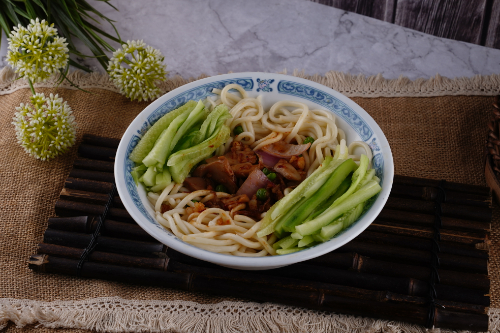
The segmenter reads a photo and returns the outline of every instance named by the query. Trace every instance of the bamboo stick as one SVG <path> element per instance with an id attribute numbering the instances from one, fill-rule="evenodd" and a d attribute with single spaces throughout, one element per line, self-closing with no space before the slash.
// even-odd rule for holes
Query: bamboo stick
<path id="1" fill-rule="evenodd" d="M 115 157 L 116 153 L 116 149 L 110 148 L 103 146 L 98 146 L 87 144 L 81 143 L 78 149 L 78 153 L 80 157 L 92 159 L 101 160 L 109 162 L 114 162 Z"/>
<path id="2" fill-rule="evenodd" d="M 71 189 L 86 191 L 90 192 L 103 193 L 107 194 L 110 193 L 113 187 L 113 184 L 109 182 L 103 182 L 92 180 L 83 179 L 68 177 L 65 183 L 65 187 Z"/>
<path id="3" fill-rule="evenodd" d="M 453 217 L 458 218 L 475 220 L 483 222 L 491 222 L 492 212 L 490 208 L 482 207 L 458 205 L 446 203 L 442 203 L 441 206 L 442 216 Z M 386 203 L 385 208 L 398 210 L 409 211 L 420 213 L 434 214 L 435 210 L 435 202 L 401 198 L 390 196 Z"/>
<path id="4" fill-rule="evenodd" d="M 113 173 L 114 171 L 114 164 L 113 162 L 109 162 L 91 159 L 89 159 L 78 157 L 74 162 L 73 167 L 79 169 L 90 170 L 106 172 L 110 172 Z"/>
<path id="5" fill-rule="evenodd" d="M 55 206 L 55 211 L 58 216 L 63 217 L 73 216 L 90 215 L 101 215 L 104 213 L 105 205 L 98 205 L 81 202 L 77 202 L 65 200 L 57 200 Z M 121 221 L 135 223 L 135 222 L 126 210 L 122 208 L 111 207 L 108 213 L 108 217 Z"/>
<path id="6" fill-rule="evenodd" d="M 387 259 L 394 261 L 419 265 L 429 265 L 431 261 L 432 256 L 431 252 L 411 249 L 386 244 L 382 245 L 365 242 L 355 239 L 335 250 L 339 252 L 355 252 L 372 258 L 381 259 Z M 487 274 L 487 259 L 460 256 L 444 253 L 439 253 L 440 266 L 444 269 L 456 270 L 482 274 Z"/>
<path id="7" fill-rule="evenodd" d="M 482 196 L 491 196 L 491 189 L 487 187 L 483 186 L 472 185 L 452 182 L 445 181 L 443 185 L 444 185 L 444 189 L 459 192 L 463 192 L 472 194 L 476 194 Z M 427 179 L 407 176 L 395 175 L 394 178 L 394 183 L 406 185 L 425 186 L 439 187 L 442 184 L 440 180 Z"/>
<path id="8" fill-rule="evenodd" d="M 86 259 L 89 261 L 104 263 L 122 266 L 138 267 L 143 268 L 161 270 L 166 270 L 168 265 L 168 258 L 158 258 L 142 257 L 99 251 L 92 251 Z M 39 243 L 37 253 L 51 255 L 73 259 L 80 259 L 84 251 L 84 249 L 58 245 L 45 243 Z"/>
<path id="9" fill-rule="evenodd" d="M 376 219 L 369 227 L 368 229 L 373 231 L 384 232 L 397 235 L 401 235 L 424 238 L 433 240 L 435 231 L 434 228 L 428 227 L 410 226 L 407 224 L 392 222 Z M 490 243 L 489 237 L 487 233 L 481 233 L 483 234 L 447 229 L 440 229 L 441 241 L 460 243 L 466 245 L 474 246 L 477 244 L 484 244 L 489 245 Z"/>
<path id="10" fill-rule="evenodd" d="M 64 188 L 61 190 L 60 197 L 62 199 L 72 201 L 76 201 L 100 205 L 104 205 L 108 202 L 109 194 L 100 193 L 84 191 L 68 188 Z M 114 196 L 112 203 L 113 207 L 125 208 L 119 196 Z"/>
<path id="11" fill-rule="evenodd" d="M 82 266 L 81 272 L 83 277 L 109 279 L 111 275 L 117 280 L 125 282 L 155 285 L 186 290 L 194 292 L 205 292 L 253 299 L 259 301 L 275 302 L 299 306 L 304 306 L 320 310 L 339 312 L 348 314 L 369 316 L 392 320 L 402 320 L 421 325 L 426 325 L 428 316 L 428 308 L 417 305 L 375 301 L 337 296 L 328 291 L 322 290 L 311 290 L 295 289 L 292 293 L 290 288 L 256 283 L 252 284 L 245 281 L 238 281 L 192 273 L 176 273 L 130 267 L 125 267 L 88 262 Z M 437 327 L 446 327 L 456 329 L 463 329 L 486 330 L 488 326 L 488 316 L 483 314 L 475 314 L 443 310 L 436 307 L 433 325 Z M 35 255 L 30 257 L 30 268 L 37 271 L 76 275 L 77 260 L 55 257 L 47 255 Z"/>
<path id="12" fill-rule="evenodd" d="M 117 238 L 136 239 L 151 242 L 158 242 L 146 232 L 136 224 L 116 221 L 105 219 L 101 228 L 101 234 L 108 237 Z M 96 229 L 98 222 L 98 218 L 95 216 L 78 216 L 74 217 L 49 218 L 48 224 L 48 228 L 57 230 L 74 232 L 79 233 L 93 233 Z"/>
<path id="13" fill-rule="evenodd" d="M 98 171 L 81 169 L 73 168 L 70 173 L 68 177 L 74 178 L 78 178 L 98 181 L 105 182 L 113 183 L 114 181 L 114 174 L 109 172 Z"/>
<path id="14" fill-rule="evenodd" d="M 90 145 L 101 146 L 115 149 L 116 150 L 119 144 L 120 140 L 120 139 L 98 136 L 90 134 L 84 134 L 83 137 L 83 142 Z"/>
<path id="15" fill-rule="evenodd" d="M 99 236 L 96 251 L 107 252 L 145 257 L 165 257 L 166 246 L 157 242 L 149 242 L 132 240 L 115 238 L 103 236 Z M 44 234 L 43 243 L 80 248 L 86 248 L 90 242 L 92 235 L 80 233 L 70 232 L 53 229 L 47 229 Z"/>
<path id="16" fill-rule="evenodd" d="M 435 187 L 407 185 L 394 183 L 391 189 L 391 196 L 425 200 L 430 201 L 435 201 L 440 197 L 442 197 L 445 203 L 474 206 L 483 207 L 491 207 L 492 201 L 491 195 L 480 195 L 463 192 L 450 191 L 446 191 L 446 195 L 443 196 L 443 194 L 441 190 Z"/>
<path id="17" fill-rule="evenodd" d="M 432 242 L 430 238 L 426 239 L 412 236 L 405 236 L 374 231 L 369 228 L 356 237 L 359 240 L 365 240 L 381 244 L 390 244 L 398 246 L 420 250 L 428 251 L 432 251 Z M 473 257 L 477 258 L 488 259 L 488 252 L 476 249 L 474 246 L 466 245 L 458 243 L 446 242 L 439 242 L 440 253 L 445 253 L 463 256 Z"/>
<path id="18" fill-rule="evenodd" d="M 413 225 L 433 226 L 435 222 L 435 214 L 426 214 L 411 212 L 407 212 L 399 210 L 395 210 L 384 208 L 376 219 Z M 461 230 L 465 229 L 474 230 L 490 231 L 492 225 L 488 222 L 483 222 L 442 216 L 441 219 L 443 228 L 448 229 L 457 229 Z"/>

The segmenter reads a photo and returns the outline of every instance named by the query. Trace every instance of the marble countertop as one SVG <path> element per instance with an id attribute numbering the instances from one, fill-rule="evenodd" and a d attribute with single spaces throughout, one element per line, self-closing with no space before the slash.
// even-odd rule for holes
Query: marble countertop
<path id="1" fill-rule="evenodd" d="M 373 75 L 380 73 L 386 78 L 396 78 L 402 75 L 411 79 L 428 78 L 437 74 L 451 78 L 500 73 L 500 50 L 432 36 L 367 17 L 304 0 L 235 0 L 231 1 L 215 0 L 206 1 L 186 0 L 150 0 L 144 1 L 124 0 L 112 1 L 118 12 L 105 4 L 96 2 L 95 6 L 107 16 L 117 21 L 116 26 L 123 40 L 143 39 L 146 43 L 161 50 L 171 75 L 180 75 L 185 78 L 198 76 L 202 74 L 212 75 L 233 72 L 251 71 L 274 72 L 302 70 L 307 74 L 323 74 L 330 70 L 354 74 Z M 5 66 L 7 43 L 3 42 L 0 51 L 0 67 Z M 79 59 L 94 70 L 103 70 L 94 59 Z M 105 26 L 105 30 L 112 33 L 111 26 Z"/>

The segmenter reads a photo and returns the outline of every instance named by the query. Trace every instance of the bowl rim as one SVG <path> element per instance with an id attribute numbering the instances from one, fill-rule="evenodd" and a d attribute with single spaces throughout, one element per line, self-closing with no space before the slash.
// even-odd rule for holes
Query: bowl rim
<path id="1" fill-rule="evenodd" d="M 142 110 L 129 125 L 123 135 L 116 153 L 114 171 L 116 187 L 125 208 L 138 225 L 155 239 L 173 249 L 189 256 L 221 265 L 242 269 L 269 269 L 289 265 L 317 257 L 332 251 L 344 245 L 362 233 L 373 221 L 379 214 L 388 199 L 392 186 L 394 171 L 393 155 L 386 137 L 380 127 L 367 112 L 351 99 L 330 88 L 315 82 L 289 75 L 258 72 L 242 72 L 213 76 L 183 85 L 163 95 Z M 311 248 L 285 255 L 258 257 L 244 257 L 225 255 L 201 249 L 184 242 L 176 237 L 167 237 L 158 232 L 158 228 L 148 221 L 136 207 L 128 192 L 125 182 L 124 162 L 128 146 L 136 131 L 146 124 L 149 116 L 168 101 L 179 94 L 201 85 L 212 82 L 234 79 L 248 77 L 255 79 L 255 77 L 270 78 L 295 82 L 328 93 L 348 106 L 365 121 L 369 123 L 373 133 L 368 139 L 375 136 L 379 141 L 379 145 L 385 147 L 382 151 L 384 164 L 383 173 L 384 178 L 382 189 L 377 198 L 370 208 L 355 224 L 358 230 L 352 233 L 344 232 L 342 238 L 335 238 Z M 365 219 L 370 220 L 361 225 L 358 223 Z M 165 232 L 170 233 L 166 228 Z"/>

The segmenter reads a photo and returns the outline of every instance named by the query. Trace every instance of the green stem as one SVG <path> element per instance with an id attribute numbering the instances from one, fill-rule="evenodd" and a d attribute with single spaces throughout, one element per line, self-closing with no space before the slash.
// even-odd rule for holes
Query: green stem
<path id="1" fill-rule="evenodd" d="M 33 95 L 37 94 L 36 93 L 34 89 L 33 84 L 31 80 L 31 79 L 28 78 L 28 82 Z"/>

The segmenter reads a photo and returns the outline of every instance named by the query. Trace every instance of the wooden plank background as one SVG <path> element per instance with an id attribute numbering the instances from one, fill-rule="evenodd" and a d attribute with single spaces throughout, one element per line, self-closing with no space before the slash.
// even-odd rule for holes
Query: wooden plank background
<path id="1" fill-rule="evenodd" d="M 463 41 L 494 48 L 500 49 L 500 0 L 311 0 L 311 1 L 367 16 L 440 37 Z"/>

